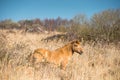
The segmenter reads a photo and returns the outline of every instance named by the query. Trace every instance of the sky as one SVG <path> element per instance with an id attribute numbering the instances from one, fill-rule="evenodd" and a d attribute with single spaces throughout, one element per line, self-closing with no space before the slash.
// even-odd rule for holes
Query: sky
<path id="1" fill-rule="evenodd" d="M 28 19 L 33 19 L 37 18 L 44 19 L 48 18 L 50 19 L 54 18 L 55 19 L 58 17 L 60 17 L 64 19 L 71 19 L 76 15 L 80 14 L 84 14 L 89 18 L 96 13 L 98 13 L 105 10 L 112 9 L 120 9 L 120 0 L 0 0 L 0 20 L 12 19 L 12 20 L 16 21 Z"/>

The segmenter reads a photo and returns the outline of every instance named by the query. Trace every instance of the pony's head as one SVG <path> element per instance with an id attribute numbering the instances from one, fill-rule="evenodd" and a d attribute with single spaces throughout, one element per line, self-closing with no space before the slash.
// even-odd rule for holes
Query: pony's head
<path id="1" fill-rule="evenodd" d="M 72 46 L 72 51 L 74 52 L 78 52 L 76 53 L 82 54 L 83 53 L 83 49 L 82 48 L 79 40 L 75 40 L 71 42 Z"/>

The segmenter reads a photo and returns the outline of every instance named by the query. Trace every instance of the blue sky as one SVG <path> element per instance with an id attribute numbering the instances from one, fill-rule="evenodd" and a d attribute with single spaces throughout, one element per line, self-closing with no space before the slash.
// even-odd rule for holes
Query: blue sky
<path id="1" fill-rule="evenodd" d="M 57 18 L 59 15 L 61 18 L 65 18 L 70 19 L 74 17 L 75 15 L 80 14 L 84 14 L 88 17 L 91 17 L 93 14 L 98 13 L 105 10 L 110 9 L 117 9 L 119 8 L 120 10 L 120 0 L 0 0 L 0 20 L 11 19 L 15 21 L 17 21 L 25 19 L 33 19 L 38 18 L 42 19 L 49 18 Z"/>

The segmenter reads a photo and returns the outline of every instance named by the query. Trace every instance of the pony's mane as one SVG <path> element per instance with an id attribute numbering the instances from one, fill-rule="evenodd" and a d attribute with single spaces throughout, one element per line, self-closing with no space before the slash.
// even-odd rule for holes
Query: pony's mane
<path id="1" fill-rule="evenodd" d="M 71 42 L 68 43 L 61 47 L 56 49 L 57 50 L 70 46 L 71 46 Z"/>
<path id="2" fill-rule="evenodd" d="M 70 45 L 75 42 L 80 42 L 78 40 L 74 40 L 70 42 L 69 42 L 63 46 L 61 48 L 65 47 L 69 45 Z"/>
<path id="3" fill-rule="evenodd" d="M 73 43 L 79 40 L 74 40 L 70 42 L 69 42 L 63 46 L 57 49 L 56 50 L 64 48 L 72 45 L 72 43 Z"/>
<path id="4" fill-rule="evenodd" d="M 69 46 L 73 43 L 71 42 L 68 43 L 61 47 L 62 48 Z"/>

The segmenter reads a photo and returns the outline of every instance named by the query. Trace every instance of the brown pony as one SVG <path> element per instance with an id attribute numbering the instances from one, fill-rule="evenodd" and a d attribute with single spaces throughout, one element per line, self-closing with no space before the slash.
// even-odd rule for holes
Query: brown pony
<path id="1" fill-rule="evenodd" d="M 83 52 L 79 41 L 77 40 L 70 42 L 64 46 L 53 51 L 52 51 L 45 49 L 40 48 L 35 50 L 33 54 L 31 56 L 31 61 L 35 63 L 43 62 L 47 62 L 55 64 L 62 67 L 64 69 L 65 69 L 67 64 L 69 60 L 72 56 L 74 53 L 75 52 L 79 53 L 80 54 L 84 53 Z"/>

